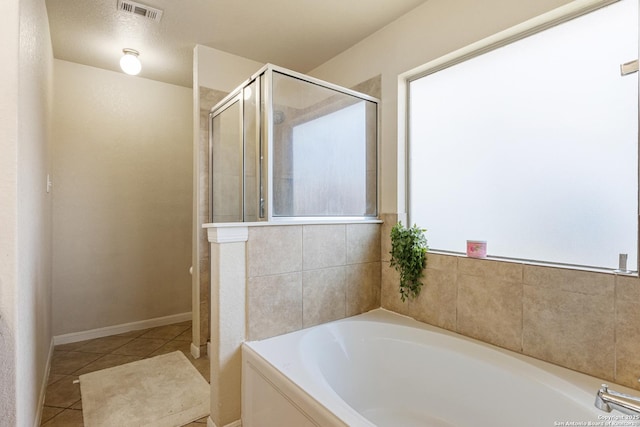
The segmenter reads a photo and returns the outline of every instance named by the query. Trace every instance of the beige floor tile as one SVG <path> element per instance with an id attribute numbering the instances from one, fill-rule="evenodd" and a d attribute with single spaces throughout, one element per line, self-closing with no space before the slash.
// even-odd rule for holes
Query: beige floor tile
<path id="1" fill-rule="evenodd" d="M 118 337 L 108 336 L 91 340 L 83 345 L 75 349 L 75 351 L 82 352 L 95 353 L 99 353 L 104 354 L 109 353 L 133 340 L 135 338 L 127 337 Z"/>
<path id="2" fill-rule="evenodd" d="M 60 413 L 50 420 L 43 424 L 43 426 L 50 427 L 84 427 L 82 411 L 78 410 L 69 409 L 65 409 Z"/>
<path id="3" fill-rule="evenodd" d="M 147 332 L 140 336 L 140 338 L 149 338 L 158 339 L 171 340 L 175 338 L 186 330 L 189 326 L 169 325 L 153 328 L 147 331 Z"/>
<path id="4" fill-rule="evenodd" d="M 91 340 L 84 340 L 86 341 L 72 342 L 74 343 L 63 344 L 55 346 L 55 350 L 58 351 L 73 351 L 89 342 Z"/>
<path id="5" fill-rule="evenodd" d="M 57 381 L 66 377 L 67 375 L 62 374 L 58 374 L 50 373 L 48 380 L 48 385 L 53 383 Z"/>
<path id="6" fill-rule="evenodd" d="M 113 336 L 118 337 L 127 337 L 136 338 L 147 332 L 150 329 L 141 329 L 139 330 L 135 330 L 113 335 Z"/>
<path id="7" fill-rule="evenodd" d="M 45 423 L 51 419 L 64 410 L 64 408 L 52 407 L 48 406 L 44 406 L 42 412 L 41 421 L 41 425 Z"/>
<path id="8" fill-rule="evenodd" d="M 56 350 L 52 358 L 51 367 L 51 372 L 55 374 L 64 374 L 69 375 L 94 361 L 100 357 L 100 354 L 77 352 L 58 351 Z"/>
<path id="9" fill-rule="evenodd" d="M 80 385 L 72 383 L 78 378 L 73 376 L 65 376 L 67 377 L 49 385 L 48 385 L 45 396 L 45 406 L 64 408 L 68 408 L 79 400 L 81 399 L 80 390 Z"/>
<path id="10" fill-rule="evenodd" d="M 191 330 L 191 320 L 157 328 L 133 331 L 102 338 L 56 346 L 53 358 L 41 423 L 42 426 L 53 427 L 57 426 L 70 427 L 83 426 L 82 403 L 79 384 L 73 384 L 79 375 L 128 363 L 144 358 L 167 353 L 178 350 L 183 352 L 205 379 L 209 381 L 210 361 L 204 357 L 195 360 L 190 354 Z M 207 425 L 207 416 L 186 425 L 194 427 L 202 427 Z"/>
<path id="11" fill-rule="evenodd" d="M 142 358 L 138 356 L 121 355 L 117 354 L 107 354 L 86 366 L 75 372 L 75 375 L 81 375 L 96 371 L 113 367 L 136 361 Z"/>
<path id="12" fill-rule="evenodd" d="M 190 350 L 190 342 L 177 340 L 173 340 L 168 342 L 157 350 L 150 354 L 149 357 L 152 357 L 173 352 L 174 351 L 182 351 L 189 358 Z"/>
<path id="13" fill-rule="evenodd" d="M 161 347 L 167 342 L 167 340 L 157 339 L 136 338 L 128 343 L 112 352 L 112 354 L 116 354 L 134 356 L 145 357 Z"/>
<path id="14" fill-rule="evenodd" d="M 192 329 L 190 326 L 189 328 L 176 337 L 175 340 L 181 340 L 191 342 L 192 340 Z"/>

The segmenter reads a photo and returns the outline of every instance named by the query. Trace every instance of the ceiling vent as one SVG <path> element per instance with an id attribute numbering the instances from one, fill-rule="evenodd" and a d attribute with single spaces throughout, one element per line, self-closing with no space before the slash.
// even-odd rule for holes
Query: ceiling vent
<path id="1" fill-rule="evenodd" d="M 158 9 L 129 0 L 118 0 L 118 10 L 125 13 L 137 15 L 157 22 L 161 20 L 163 12 L 162 10 Z"/>

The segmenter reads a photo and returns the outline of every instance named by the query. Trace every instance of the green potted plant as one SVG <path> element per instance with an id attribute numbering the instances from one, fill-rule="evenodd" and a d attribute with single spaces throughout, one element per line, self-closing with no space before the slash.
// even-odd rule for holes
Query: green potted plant
<path id="1" fill-rule="evenodd" d="M 400 221 L 392 227 L 391 233 L 391 258 L 390 265 L 396 269 L 400 274 L 400 284 L 399 288 L 401 299 L 404 302 L 406 298 L 415 299 L 419 294 L 423 284 L 420 280 L 423 276 L 423 271 L 427 264 L 426 255 L 428 249 L 427 242 L 425 235 L 426 229 L 419 228 L 415 225 L 411 227 L 404 227 Z"/>

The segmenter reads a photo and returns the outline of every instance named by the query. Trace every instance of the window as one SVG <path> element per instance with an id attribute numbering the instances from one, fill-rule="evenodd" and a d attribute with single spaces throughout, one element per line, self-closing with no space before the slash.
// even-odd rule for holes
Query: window
<path id="1" fill-rule="evenodd" d="M 617 270 L 620 253 L 628 254 L 627 270 L 637 270 L 638 226 L 638 73 L 621 76 L 620 65 L 638 58 L 638 0 L 623 0 L 468 59 L 411 79 L 408 84 L 409 221 L 429 229 L 429 245 L 434 250 L 464 253 L 466 240 L 486 240 L 489 255 L 493 256 Z"/>

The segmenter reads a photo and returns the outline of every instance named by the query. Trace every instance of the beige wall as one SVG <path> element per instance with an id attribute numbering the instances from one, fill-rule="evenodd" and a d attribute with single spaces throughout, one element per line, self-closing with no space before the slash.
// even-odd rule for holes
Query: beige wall
<path id="1" fill-rule="evenodd" d="M 59 60 L 55 60 L 55 82 L 53 138 L 54 190 L 53 218 L 54 224 L 54 260 L 53 279 L 54 334 L 58 335 L 183 313 L 190 311 L 191 281 L 189 270 L 191 262 L 192 146 L 192 93 L 190 89 Z"/>
<path id="2" fill-rule="evenodd" d="M 212 107 L 264 65 L 260 63 L 201 45 L 194 47 L 194 87 L 193 93 L 194 111 L 201 113 L 194 114 L 193 167 L 193 197 L 192 262 L 193 267 L 192 290 L 193 322 L 200 328 L 193 328 L 193 343 L 203 347 L 209 338 L 209 304 L 210 300 L 209 279 L 209 248 L 206 231 L 202 229 L 202 225 L 209 222 L 209 158 L 208 113 Z"/>
<path id="3" fill-rule="evenodd" d="M 313 76 L 348 87 L 378 74 L 382 74 L 381 139 L 381 212 L 404 212 L 404 194 L 398 195 L 397 164 L 403 162 L 401 152 L 398 158 L 398 75 L 444 55 L 562 5 L 571 2 L 567 0 L 518 1 L 504 0 L 491 0 L 479 2 L 472 0 L 430 0 L 309 73 Z"/>
<path id="4" fill-rule="evenodd" d="M 0 3 L 0 53 L 4 59 L 0 72 L 0 196 L 0 303 L 0 426 L 36 426 L 47 373 L 47 366 L 52 340 L 51 317 L 51 200 L 46 191 L 46 176 L 49 171 L 49 125 L 53 59 L 45 3 L 35 0 L 10 0 Z"/>
<path id="5" fill-rule="evenodd" d="M 477 2 L 470 0 L 431 0 L 311 72 L 314 76 L 347 86 L 378 73 L 382 74 L 382 118 L 381 181 L 382 212 L 392 213 L 381 217 L 386 221 L 382 233 L 382 306 L 432 324 L 564 366 L 639 389 L 640 365 L 637 356 L 640 352 L 640 317 L 637 302 L 640 297 L 640 280 L 636 278 L 510 263 L 430 254 L 423 292 L 416 301 L 401 303 L 397 288 L 398 279 L 394 270 L 389 267 L 389 232 L 398 212 L 404 218 L 403 145 L 398 140 L 398 76 L 411 69 L 565 4 L 572 3 L 566 0 L 546 0 L 535 2 L 496 0 Z"/>

